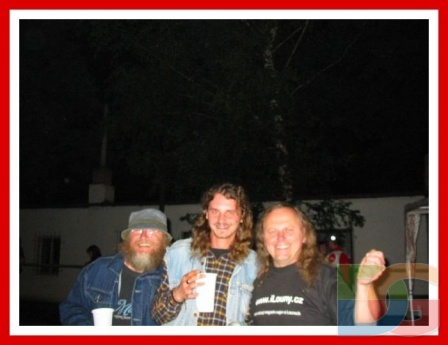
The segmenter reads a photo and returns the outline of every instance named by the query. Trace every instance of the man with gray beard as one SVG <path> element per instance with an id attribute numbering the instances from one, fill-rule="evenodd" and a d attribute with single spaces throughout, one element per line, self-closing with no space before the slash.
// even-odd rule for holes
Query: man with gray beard
<path id="1" fill-rule="evenodd" d="M 157 209 L 145 209 L 131 213 L 128 228 L 122 231 L 121 236 L 123 242 L 119 245 L 117 254 L 99 258 L 92 263 L 83 268 L 68 296 L 60 305 L 60 317 L 62 325 L 93 325 L 93 319 L 92 310 L 99 308 L 114 308 L 112 325 L 158 325 L 159 323 L 152 318 L 150 311 L 153 298 L 161 281 L 163 259 L 166 249 L 172 238 L 168 232 L 166 215 Z"/>

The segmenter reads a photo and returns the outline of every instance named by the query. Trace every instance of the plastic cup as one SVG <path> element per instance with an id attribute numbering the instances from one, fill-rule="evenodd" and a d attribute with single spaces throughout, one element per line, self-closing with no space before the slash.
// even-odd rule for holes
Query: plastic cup
<path id="1" fill-rule="evenodd" d="M 201 282 L 205 283 L 205 284 L 196 288 L 198 294 L 196 298 L 196 305 L 199 312 L 214 312 L 215 289 L 217 273 L 204 273 L 205 277 L 197 279 L 196 282 Z"/>
<path id="2" fill-rule="evenodd" d="M 93 318 L 94 322 L 94 326 L 112 326 L 112 322 L 114 309 L 112 308 L 98 308 L 92 310 Z"/>

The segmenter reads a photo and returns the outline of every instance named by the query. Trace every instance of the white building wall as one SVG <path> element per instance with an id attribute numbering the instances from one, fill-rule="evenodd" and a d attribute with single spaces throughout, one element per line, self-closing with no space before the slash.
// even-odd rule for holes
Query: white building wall
<path id="1" fill-rule="evenodd" d="M 405 232 L 404 228 L 405 224 L 404 207 L 405 205 L 422 199 L 422 197 L 389 197 L 391 198 L 347 199 L 353 203 L 351 208 L 360 210 L 366 221 L 362 228 L 355 228 L 353 232 L 353 240 L 356 245 L 354 247 L 354 262 L 359 262 L 367 251 L 373 248 L 383 251 L 390 264 L 403 263 L 405 258 Z"/>

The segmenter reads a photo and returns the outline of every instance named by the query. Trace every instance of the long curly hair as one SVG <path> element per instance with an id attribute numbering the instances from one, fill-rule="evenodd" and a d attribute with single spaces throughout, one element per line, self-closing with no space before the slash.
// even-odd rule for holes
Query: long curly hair
<path id="1" fill-rule="evenodd" d="M 317 235 L 312 223 L 309 219 L 305 212 L 298 207 L 286 202 L 280 202 L 268 206 L 260 216 L 256 226 L 256 239 L 258 259 L 260 264 L 260 268 L 257 276 L 262 284 L 262 277 L 268 273 L 269 269 L 273 264 L 273 259 L 267 250 L 264 241 L 264 234 L 263 223 L 267 216 L 273 211 L 282 208 L 287 208 L 293 210 L 297 215 L 300 220 L 305 231 L 306 242 L 302 244 L 301 253 L 296 265 L 300 273 L 305 281 L 309 286 L 313 285 L 318 275 L 321 264 L 325 262 L 325 259 L 318 249 L 317 244 Z"/>
<path id="2" fill-rule="evenodd" d="M 227 198 L 236 200 L 239 208 L 241 209 L 242 220 L 236 233 L 236 237 L 230 249 L 230 259 L 235 262 L 240 263 L 248 256 L 252 242 L 253 216 L 249 199 L 242 186 L 236 185 L 229 183 L 217 185 L 212 187 L 204 193 L 201 199 L 201 203 L 202 211 L 198 219 L 192 229 L 192 243 L 191 247 L 193 254 L 201 257 L 205 257 L 207 253 L 211 248 L 211 232 L 206 215 L 209 204 L 213 199 L 216 194 L 222 194 Z"/>

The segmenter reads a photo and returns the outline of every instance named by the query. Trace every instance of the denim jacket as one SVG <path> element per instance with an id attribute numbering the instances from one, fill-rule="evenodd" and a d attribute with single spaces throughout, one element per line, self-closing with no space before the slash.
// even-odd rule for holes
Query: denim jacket
<path id="1" fill-rule="evenodd" d="M 255 252 L 251 250 L 247 258 L 241 264 L 237 264 L 230 280 L 226 309 L 227 325 L 245 325 L 245 320 L 247 316 L 254 281 L 257 274 L 257 265 Z M 200 269 L 203 273 L 205 270 L 206 258 L 192 257 L 190 250 L 192 239 L 177 240 L 167 251 L 165 255 L 165 259 L 167 266 L 170 289 L 173 289 L 178 286 L 184 274 L 196 269 Z M 196 308 L 196 303 L 195 299 L 188 299 L 184 303 L 180 312 L 176 318 L 164 325 L 167 326 L 179 326 L 183 325 L 190 326 L 196 326 L 199 314 Z"/>
<path id="2" fill-rule="evenodd" d="M 96 308 L 107 307 L 111 307 L 115 309 L 118 307 L 118 301 L 120 278 L 120 274 L 124 264 L 124 258 L 121 253 L 116 255 L 107 257 L 101 257 L 81 270 L 74 285 L 65 300 L 61 302 L 59 307 L 61 323 L 64 325 L 93 325 L 93 317 L 91 311 Z M 161 281 L 162 267 L 157 269 L 140 275 L 135 280 L 132 298 L 132 314 L 131 325 L 135 326 L 140 325 L 159 325 L 156 321 L 151 318 L 150 311 L 153 298 Z"/>

